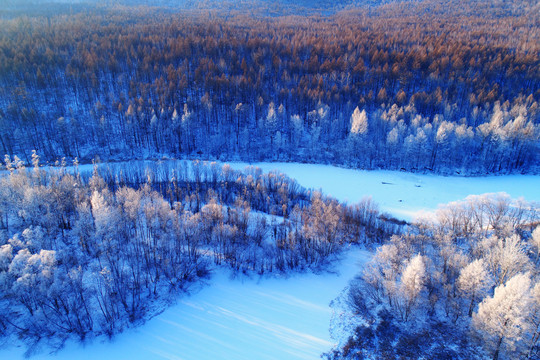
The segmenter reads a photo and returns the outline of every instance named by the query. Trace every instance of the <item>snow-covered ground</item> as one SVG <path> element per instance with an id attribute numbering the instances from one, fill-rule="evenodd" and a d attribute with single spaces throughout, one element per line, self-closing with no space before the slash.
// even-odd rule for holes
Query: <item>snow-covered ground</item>
<path id="1" fill-rule="evenodd" d="M 215 274 L 206 287 L 191 296 L 181 298 L 178 303 L 138 328 L 129 330 L 119 335 L 112 341 L 95 341 L 85 346 L 70 343 L 53 357 L 43 352 L 38 354 L 31 359 L 64 359 L 68 360 L 83 359 L 117 360 L 124 359 L 214 360 L 229 359 L 241 360 L 266 359 L 319 359 L 321 353 L 329 350 L 333 344 L 329 334 L 329 328 L 332 311 L 329 305 L 370 256 L 369 252 L 353 249 L 346 253 L 337 273 L 311 274 L 294 274 L 287 278 L 277 278 L 229 279 L 225 274 Z M 24 348 L 11 347 L 0 351 L 0 359 L 23 359 Z"/>
<path id="2" fill-rule="evenodd" d="M 52 357 L 43 352 L 36 355 L 35 359 L 174 359 L 180 360 L 263 359 L 318 359 L 321 353 L 330 349 L 333 344 L 329 330 L 332 311 L 329 304 L 341 291 L 369 257 L 369 253 L 355 249 L 346 252 L 343 261 L 337 265 L 338 274 L 295 274 L 288 278 L 243 278 L 230 280 L 225 274 L 214 274 L 206 287 L 190 296 L 181 298 L 178 303 L 137 329 L 129 329 L 111 342 L 98 339 L 84 346 L 69 342 L 65 348 Z M 304 187 L 318 189 L 343 201 L 354 203 L 369 195 L 382 209 L 399 218 L 410 219 L 422 212 L 436 209 L 439 204 L 462 199 L 469 195 L 493 192 L 506 192 L 514 198 L 523 197 L 529 201 L 540 202 L 540 176 L 521 175 L 478 177 L 448 177 L 405 173 L 393 171 L 361 171 L 322 165 L 283 163 L 257 163 L 265 172 L 276 169 L 295 179 Z M 23 359 L 24 348 L 13 346 L 0 349 L 0 359 Z M 236 169 L 243 169 L 247 163 L 230 163 Z"/>

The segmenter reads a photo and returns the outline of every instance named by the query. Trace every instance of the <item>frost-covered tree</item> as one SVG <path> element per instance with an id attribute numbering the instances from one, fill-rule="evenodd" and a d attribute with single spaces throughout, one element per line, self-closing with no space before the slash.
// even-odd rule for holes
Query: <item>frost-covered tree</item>
<path id="1" fill-rule="evenodd" d="M 529 257 L 526 254 L 523 242 L 518 234 L 505 238 L 500 238 L 493 236 L 484 239 L 481 243 L 483 257 L 487 265 L 495 279 L 496 285 L 501 285 L 518 273 L 528 270 L 530 265 Z"/>
<path id="2" fill-rule="evenodd" d="M 532 303 L 531 310 L 529 319 L 530 327 L 528 343 L 528 350 L 527 354 L 528 358 L 538 357 L 540 354 L 539 342 L 540 338 L 540 282 L 537 282 L 535 286 L 531 289 Z"/>
<path id="3" fill-rule="evenodd" d="M 358 107 L 356 107 L 352 115 L 351 116 L 351 124 L 350 133 L 353 135 L 362 135 L 367 133 L 368 129 L 368 120 L 367 115 L 365 110 L 360 111 Z"/>
<path id="4" fill-rule="evenodd" d="M 461 271 L 458 279 L 457 280 L 457 286 L 463 297 L 469 300 L 468 311 L 468 315 L 472 317 L 473 310 L 476 302 L 484 296 L 491 287 L 493 282 L 485 264 L 482 259 L 476 259 L 464 268 Z"/>
<path id="5" fill-rule="evenodd" d="M 386 297 L 391 305 L 398 295 L 398 289 L 397 280 L 403 265 L 403 258 L 397 246 L 393 244 L 385 244 L 378 248 L 376 253 L 373 258 L 366 266 L 363 273 L 363 278 L 368 286 L 366 290 L 371 297 L 376 301 L 380 301 Z"/>
<path id="6" fill-rule="evenodd" d="M 432 292 L 430 302 L 431 304 L 437 297 L 442 295 L 442 302 L 444 305 L 444 309 L 447 316 L 452 316 L 452 320 L 456 321 L 458 317 L 462 314 L 460 301 L 458 295 L 457 280 L 461 271 L 470 261 L 467 255 L 455 245 L 453 237 L 449 233 L 442 236 L 436 235 L 434 238 L 438 248 L 438 255 L 434 260 L 435 267 L 439 271 L 431 276 L 438 279 L 441 295 L 437 295 L 437 292 Z"/>
<path id="7" fill-rule="evenodd" d="M 37 310 L 41 308 L 46 300 L 48 290 L 54 280 L 54 275 L 56 268 L 56 252 L 52 250 L 41 250 L 33 255 L 26 247 L 19 250 L 12 260 L 8 271 L 15 281 L 11 287 L 11 294 L 28 310 L 29 314 L 33 316 Z"/>
<path id="8" fill-rule="evenodd" d="M 540 226 L 537 226 L 533 231 L 531 235 L 531 237 L 529 241 L 535 251 L 535 262 L 538 262 L 540 257 Z"/>
<path id="9" fill-rule="evenodd" d="M 10 243 L 0 246 L 0 289 L 5 292 L 9 288 L 10 284 L 8 282 L 8 273 L 9 267 L 13 258 L 13 247 Z"/>
<path id="10" fill-rule="evenodd" d="M 368 118 L 365 110 L 360 111 L 357 106 L 350 118 L 350 129 L 348 138 L 346 143 L 348 159 L 357 165 L 362 167 L 369 166 L 372 155 L 369 150 L 370 144 L 367 140 L 368 126 Z"/>
<path id="11" fill-rule="evenodd" d="M 426 270 L 424 261 L 422 255 L 417 255 L 411 259 L 403 271 L 401 276 L 400 293 L 400 297 L 398 301 L 401 314 L 403 320 L 406 321 L 410 318 L 411 313 L 419 298 L 421 292 L 425 286 Z"/>
<path id="12" fill-rule="evenodd" d="M 303 216 L 304 230 L 305 234 L 312 240 L 322 255 L 325 255 L 333 252 L 333 247 L 337 245 L 336 238 L 341 229 L 340 217 L 343 212 L 343 208 L 337 201 L 323 198 L 322 193 L 316 192 L 313 196 L 312 203 Z"/>
<path id="13" fill-rule="evenodd" d="M 514 350 L 517 343 L 522 340 L 529 326 L 528 318 L 531 311 L 532 300 L 531 295 L 531 282 L 529 273 L 520 273 L 509 279 L 506 283 L 502 284 L 495 288 L 494 295 L 485 299 L 480 303 L 477 313 L 474 314 L 472 323 L 475 329 L 480 332 L 493 353 L 493 360 L 498 359 L 502 349 L 505 348 L 510 352 Z"/>
<path id="14" fill-rule="evenodd" d="M 437 161 L 438 155 L 440 158 L 440 162 L 442 166 L 447 166 L 451 161 L 451 150 L 452 138 L 454 130 L 454 123 L 443 121 L 441 121 L 437 129 L 435 137 L 435 141 L 432 153 L 430 167 L 433 168 Z"/>

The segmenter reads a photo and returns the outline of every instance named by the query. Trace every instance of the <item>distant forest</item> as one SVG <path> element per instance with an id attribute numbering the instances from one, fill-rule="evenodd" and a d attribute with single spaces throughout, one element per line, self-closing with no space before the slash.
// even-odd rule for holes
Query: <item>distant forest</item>
<path id="1" fill-rule="evenodd" d="M 49 5 L 53 11 L 36 11 L 30 16 L 6 9 L 0 15 L 0 152 L 31 162 L 31 150 L 36 150 L 46 162 L 63 158 L 89 161 L 98 155 L 101 159 L 176 157 L 330 163 L 366 169 L 378 168 L 472 174 L 538 171 L 539 160 L 540 98 L 540 20 L 535 2 L 455 2 L 430 1 L 398 2 L 377 6 L 345 6 L 331 14 L 315 13 L 308 16 L 276 15 L 267 1 L 260 11 L 240 5 L 227 10 L 157 8 L 140 6 Z"/>

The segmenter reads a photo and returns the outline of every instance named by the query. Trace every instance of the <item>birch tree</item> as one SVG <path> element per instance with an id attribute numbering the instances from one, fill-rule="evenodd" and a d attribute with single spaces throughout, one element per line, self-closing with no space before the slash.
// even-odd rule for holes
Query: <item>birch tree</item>
<path id="1" fill-rule="evenodd" d="M 492 283 L 492 279 L 483 260 L 481 259 L 476 259 L 464 268 L 462 270 L 457 281 L 457 285 L 460 292 L 462 293 L 463 297 L 469 300 L 468 315 L 472 316 L 473 311 L 475 304 L 491 287 Z"/>
<path id="2" fill-rule="evenodd" d="M 494 295 L 483 300 L 479 305 L 478 312 L 474 314 L 472 323 L 474 328 L 480 332 L 486 342 L 493 352 L 493 360 L 497 360 L 503 348 L 513 351 L 517 343 L 522 339 L 529 325 L 528 318 L 531 311 L 532 300 L 531 293 L 531 281 L 528 273 L 525 274 L 521 273 L 513 277 L 504 284 L 502 284 L 495 288 Z"/>

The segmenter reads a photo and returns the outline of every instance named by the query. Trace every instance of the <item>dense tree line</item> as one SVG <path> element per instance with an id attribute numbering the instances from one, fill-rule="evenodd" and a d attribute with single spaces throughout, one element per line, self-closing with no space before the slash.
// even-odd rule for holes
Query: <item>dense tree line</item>
<path id="1" fill-rule="evenodd" d="M 480 173 L 526 171 L 538 166 L 539 110 L 538 18 L 533 5 L 523 0 L 515 9 L 507 3 L 463 2 L 443 9 L 437 0 L 409 4 L 395 3 L 372 7 L 352 7 L 327 16 L 316 14 L 309 16 L 247 16 L 243 10 L 220 13 L 203 10 L 180 11 L 142 7 L 94 7 L 83 13 L 38 16 L 11 15 L 7 11 L 0 22 L 0 151 L 30 161 L 30 149 L 37 149 L 47 161 L 65 157 L 89 161 L 97 155 L 104 159 L 144 158 L 162 155 L 253 160 L 286 160 L 335 163 L 353 167 L 401 169 L 423 171 Z"/>
<path id="2" fill-rule="evenodd" d="M 539 258 L 540 240 L 539 209 L 532 204 L 521 201 L 512 201 L 507 195 L 490 194 L 479 196 L 472 196 L 463 201 L 449 204 L 439 210 L 435 219 L 420 222 L 409 234 L 392 236 L 386 244 L 380 247 L 362 273 L 351 284 L 347 293 L 340 299 L 342 308 L 352 315 L 353 334 L 336 350 L 326 355 L 330 359 L 360 359 L 367 358 L 388 359 L 484 359 L 488 357 L 510 359 L 537 359 L 540 355 L 539 331 L 540 297 Z"/>
<path id="3" fill-rule="evenodd" d="M 0 179 L 0 335 L 17 334 L 31 343 L 45 338 L 57 343 L 71 337 L 83 339 L 99 334 L 112 335 L 133 323 L 137 324 L 160 309 L 166 301 L 173 299 L 217 266 L 229 267 L 233 272 L 258 275 L 307 269 L 322 269 L 340 253 L 343 244 L 375 242 L 401 231 L 401 224 L 379 214 L 374 204 L 369 199 L 353 206 L 342 204 L 317 192 L 309 192 L 281 174 L 262 174 L 261 169 L 250 168 L 245 172 L 233 171 L 230 167 L 198 162 L 141 169 L 126 165 L 112 169 L 94 167 L 90 173 L 80 170 L 77 163 L 73 167 L 43 168 L 39 166 L 39 157 L 33 152 L 33 168 L 25 168 L 22 161 L 5 156 L 6 169 Z"/>

